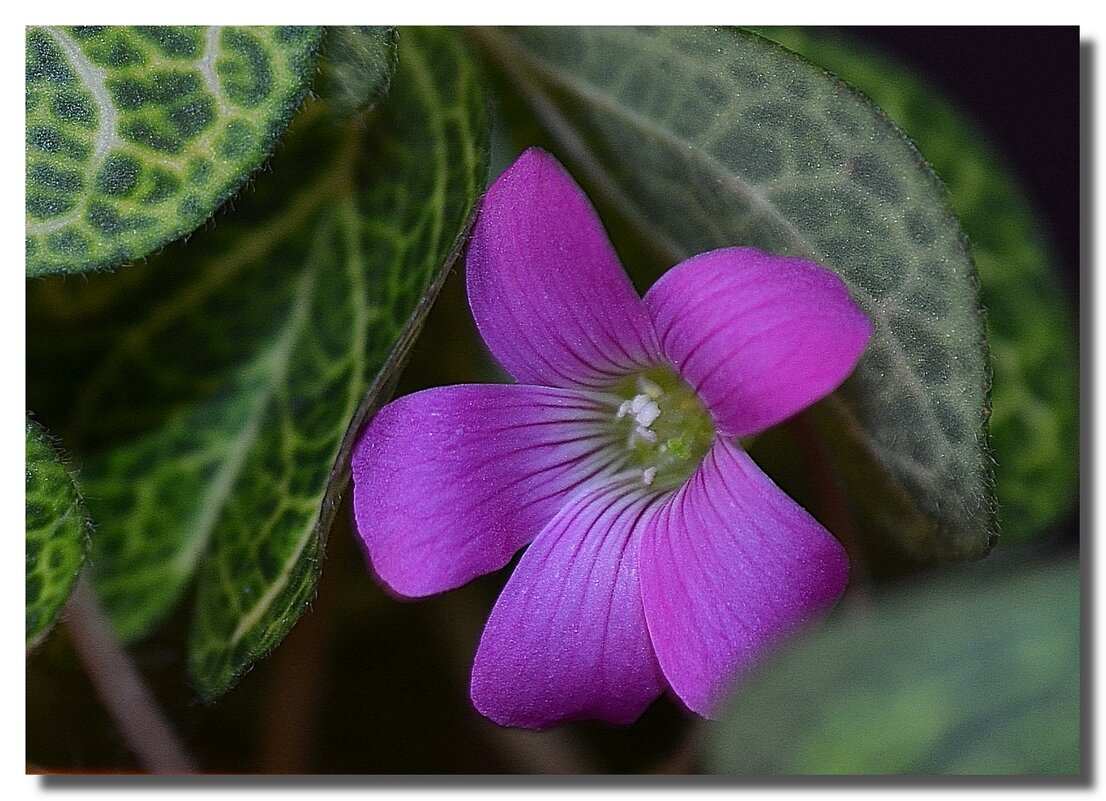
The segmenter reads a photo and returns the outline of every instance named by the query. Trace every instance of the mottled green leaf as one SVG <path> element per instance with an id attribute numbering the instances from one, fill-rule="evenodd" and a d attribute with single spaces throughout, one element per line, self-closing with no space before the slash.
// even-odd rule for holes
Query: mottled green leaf
<path id="1" fill-rule="evenodd" d="M 26 33 L 26 271 L 31 277 L 109 268 L 140 258 L 195 229 L 233 194 L 270 153 L 310 86 L 321 29 L 304 27 L 140 27 L 82 26 L 49 28 L 29 27 Z"/>
<path id="2" fill-rule="evenodd" d="M 706 765 L 711 772 L 751 774 L 1072 774 L 1080 771 L 1080 706 L 1079 565 L 1076 559 L 1066 558 L 1034 566 L 1005 564 L 998 570 L 972 570 L 868 601 L 776 654 L 738 687 L 719 722 L 707 728 Z"/>
<path id="3" fill-rule="evenodd" d="M 384 26 L 338 26 L 327 29 L 325 44 L 320 60 L 320 73 L 315 85 L 316 93 L 327 101 L 328 106 L 336 115 L 349 116 L 368 110 L 386 93 L 397 63 L 397 51 L 396 29 Z"/>
<path id="4" fill-rule="evenodd" d="M 838 75 L 869 95 L 909 134 L 949 188 L 950 202 L 971 240 L 973 257 L 978 267 L 994 369 L 991 430 L 999 511 L 1004 539 L 1017 541 L 1039 535 L 1071 508 L 1078 490 L 1078 360 L 1074 319 L 1057 279 L 1053 254 L 1029 200 L 982 134 L 949 102 L 910 71 L 846 39 L 822 30 L 770 29 L 762 32 Z"/>
<path id="5" fill-rule="evenodd" d="M 68 423 L 61 429 L 84 454 L 84 483 L 95 517 L 101 521 L 92 577 L 121 636 L 129 640 L 143 634 L 171 608 L 202 559 L 191 643 L 191 673 L 204 695 L 215 696 L 282 638 L 312 598 L 324 536 L 348 477 L 350 438 L 373 404 L 381 402 L 461 244 L 464 229 L 486 179 L 488 113 L 475 67 L 452 32 L 414 28 L 400 32 L 400 62 L 388 96 L 368 115 L 337 125 L 321 103 L 313 103 L 297 118 L 267 173 L 220 224 L 167 251 L 148 269 L 93 277 L 79 284 L 54 280 L 33 286 L 29 309 L 29 392 Z"/>
<path id="6" fill-rule="evenodd" d="M 875 335 L 855 374 L 838 393 L 831 412 L 890 477 L 904 501 L 932 524 L 885 530 L 903 548 L 917 555 L 964 559 L 985 553 L 996 535 L 986 428 L 989 380 L 986 345 L 974 267 L 942 187 L 907 138 L 861 95 L 788 51 L 749 33 L 718 29 L 514 28 L 474 34 L 517 98 L 504 106 L 520 103 L 539 119 L 562 157 L 593 196 L 627 264 L 642 280 L 695 253 L 723 246 L 754 245 L 770 251 L 812 258 L 839 272 L 875 324 Z"/>
<path id="7" fill-rule="evenodd" d="M 78 576 L 84 557 L 90 523 L 77 487 L 44 429 L 29 419 L 26 424 L 26 645 L 29 650 L 40 642 L 53 626 Z"/>

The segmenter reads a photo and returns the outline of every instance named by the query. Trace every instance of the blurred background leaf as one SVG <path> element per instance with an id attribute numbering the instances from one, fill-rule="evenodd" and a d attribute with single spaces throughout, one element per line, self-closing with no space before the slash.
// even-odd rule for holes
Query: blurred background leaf
<path id="1" fill-rule="evenodd" d="M 26 596 L 26 648 L 32 649 L 49 633 L 72 590 L 83 563 L 91 524 L 76 485 L 47 432 L 32 420 L 26 419 Z"/>
<path id="2" fill-rule="evenodd" d="M 1072 508 L 1077 496 L 1078 472 L 1079 369 L 1074 316 L 1061 286 L 1055 254 L 1032 203 L 990 141 L 963 110 L 903 65 L 849 37 L 847 32 L 823 29 L 771 28 L 756 30 L 836 74 L 871 97 L 914 141 L 949 189 L 950 202 L 970 239 L 972 256 L 978 268 L 993 364 L 991 435 L 1002 535 L 1013 543 L 1043 535 Z"/>
<path id="3" fill-rule="evenodd" d="M 320 72 L 315 83 L 315 91 L 327 99 L 327 109 L 340 116 L 352 116 L 369 110 L 386 94 L 396 67 L 398 52 L 395 27 L 381 26 L 336 26 L 326 28 L 325 52 L 320 61 Z"/>
<path id="4" fill-rule="evenodd" d="M 475 34 L 514 99 L 504 103 L 521 139 L 537 136 L 532 119 L 541 124 L 553 148 L 592 195 L 626 263 L 646 285 L 671 264 L 696 253 L 723 246 L 746 245 L 817 260 L 839 273 L 875 324 L 875 334 L 855 374 L 823 409 L 858 446 L 847 451 L 850 458 L 876 462 L 914 525 L 890 521 L 877 532 L 891 546 L 921 557 L 968 558 L 984 554 L 994 540 L 991 464 L 986 437 L 989 380 L 986 349 L 975 274 L 962 235 L 938 181 L 907 139 L 866 98 L 775 44 L 748 33 L 726 29 L 512 28 Z"/>
<path id="5" fill-rule="evenodd" d="M 451 31 L 412 28 L 399 34 L 400 61 L 387 98 L 367 117 L 336 125 L 321 99 L 301 112 L 268 172 L 217 227 L 169 249 L 145 269 L 92 277 L 81 285 L 54 280 L 32 285 L 28 300 L 28 396 L 44 419 L 55 420 L 81 461 L 90 507 L 102 523 L 93 557 L 93 581 L 120 636 L 132 641 L 163 620 L 200 566 L 191 631 L 190 671 L 202 694 L 215 697 L 286 634 L 313 596 L 325 534 L 347 479 L 349 440 L 372 405 L 383 401 L 462 240 L 464 229 L 485 181 L 488 118 L 475 67 Z M 390 47 L 387 38 L 368 33 L 377 46 Z"/>
<path id="6" fill-rule="evenodd" d="M 316 27 L 79 26 L 26 29 L 26 269 L 28 277 L 109 268 L 133 261 L 194 230 L 234 193 L 272 151 L 306 93 L 312 79 L 321 29 Z"/>
<path id="7" fill-rule="evenodd" d="M 719 722 L 707 724 L 706 766 L 711 772 L 744 774 L 955 775 L 1077 774 L 1080 769 L 1080 585 L 1078 560 L 1070 557 L 1042 562 L 1000 560 L 912 586 L 897 587 L 812 632 L 767 661 L 736 689 Z"/>

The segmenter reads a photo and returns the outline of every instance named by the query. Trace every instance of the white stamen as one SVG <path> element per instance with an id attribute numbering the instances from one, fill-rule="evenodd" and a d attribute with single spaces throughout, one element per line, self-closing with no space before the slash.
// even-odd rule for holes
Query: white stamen
<path id="1" fill-rule="evenodd" d="M 630 411 L 636 416 L 645 406 L 650 400 L 648 396 L 643 394 L 639 394 L 632 399 L 630 407 Z"/>
<path id="2" fill-rule="evenodd" d="M 618 410 L 616 415 L 616 419 L 620 419 L 626 416 L 630 412 L 631 408 L 631 402 L 632 401 L 628 400 L 623 401 Z"/>
<path id="3" fill-rule="evenodd" d="M 639 437 L 651 443 L 655 443 L 658 438 L 656 433 L 650 429 L 639 426 L 635 427 L 633 434 L 634 433 Z"/>
<path id="4" fill-rule="evenodd" d="M 645 485 L 651 485 L 657 472 L 657 467 L 647 467 L 642 474 L 642 479 Z"/>
<path id="5" fill-rule="evenodd" d="M 635 418 L 636 422 L 640 425 L 647 428 L 659 417 L 661 412 L 658 405 L 654 401 L 649 401 L 636 413 Z"/>

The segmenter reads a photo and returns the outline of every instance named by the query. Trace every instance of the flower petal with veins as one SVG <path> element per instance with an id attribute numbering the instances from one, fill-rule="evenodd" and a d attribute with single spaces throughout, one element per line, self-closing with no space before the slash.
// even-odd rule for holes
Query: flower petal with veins
<path id="1" fill-rule="evenodd" d="M 473 664 L 472 696 L 475 707 L 496 723 L 537 729 L 567 720 L 597 718 L 625 724 L 635 720 L 665 687 L 647 632 L 638 585 L 637 554 L 642 520 L 655 508 L 657 499 L 637 488 L 614 485 L 583 492 L 572 499 L 527 549 L 491 613 Z"/>
<path id="2" fill-rule="evenodd" d="M 694 475 L 666 501 L 662 510 L 645 520 L 640 555 L 641 591 L 648 627 L 659 662 L 672 689 L 691 710 L 708 717 L 716 709 L 720 694 L 782 637 L 831 608 L 845 590 L 849 562 L 841 544 L 812 517 L 780 490 L 739 446 L 719 438 Z"/>
<path id="3" fill-rule="evenodd" d="M 832 391 L 852 372 L 872 333 L 872 324 L 849 295 L 840 277 L 813 262 L 769 254 L 749 248 L 728 248 L 700 254 L 672 268 L 655 283 L 645 297 L 665 357 L 700 396 L 714 416 L 721 432 L 734 438 L 754 434 L 791 416 Z"/>
<path id="4" fill-rule="evenodd" d="M 610 409 L 599 406 L 590 395 L 571 390 L 515 385 L 461 385 L 427 390 L 401 398 L 382 408 L 358 441 L 353 454 L 354 509 L 357 526 L 379 579 L 401 595 L 419 597 L 458 587 L 476 577 L 502 567 L 552 519 L 584 480 L 609 473 L 613 467 L 596 423 L 611 416 Z"/>
<path id="5" fill-rule="evenodd" d="M 606 384 L 627 373 L 660 361 L 650 316 L 620 263 L 590 202 L 560 164 L 545 152 L 534 148 L 526 151 L 490 188 L 482 203 L 466 257 L 468 298 L 481 335 L 498 362 L 519 382 L 555 386 L 593 386 Z"/>

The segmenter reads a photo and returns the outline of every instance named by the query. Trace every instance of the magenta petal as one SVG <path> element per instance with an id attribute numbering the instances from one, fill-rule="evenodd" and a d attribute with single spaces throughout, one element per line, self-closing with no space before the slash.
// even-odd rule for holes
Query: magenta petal
<path id="1" fill-rule="evenodd" d="M 486 344 L 505 369 L 520 382 L 550 386 L 601 385 L 658 360 L 656 341 L 647 310 L 625 273 L 587 197 L 558 162 L 546 152 L 531 147 L 493 184 L 484 197 L 466 257 L 468 295 L 473 315 Z"/>
<path id="2" fill-rule="evenodd" d="M 745 437 L 787 418 L 834 390 L 854 369 L 872 332 L 872 324 L 851 298 L 839 276 L 816 264 L 745 248 L 728 248 L 698 255 L 669 270 L 647 293 L 645 301 L 653 318 L 663 354 L 698 393 L 712 412 L 722 434 Z"/>
<path id="3" fill-rule="evenodd" d="M 655 498 L 644 497 L 637 487 L 593 489 L 574 498 L 541 533 L 522 557 L 491 613 L 474 662 L 471 691 L 473 703 L 482 714 L 503 725 L 539 728 L 574 719 L 599 719 L 617 723 L 632 723 L 665 687 L 647 632 L 636 571 L 641 520 L 657 508 Z"/>
<path id="4" fill-rule="evenodd" d="M 775 641 L 834 605 L 846 587 L 848 568 L 847 554 L 835 538 L 769 480 L 740 447 L 719 439 L 691 478 L 644 527 L 640 553 L 641 593 L 651 638 L 661 667 L 672 689 L 691 710 L 710 717 L 731 682 L 756 662 Z"/>
<path id="5" fill-rule="evenodd" d="M 459 586 L 475 577 L 502 567 L 549 522 L 582 481 L 607 469 L 610 458 L 595 423 L 611 414 L 580 391 L 516 385 L 462 385 L 433 389 L 402 397 L 381 409 L 355 444 L 352 467 L 356 524 L 374 568 L 384 583 L 403 596 L 423 596 Z"/>

